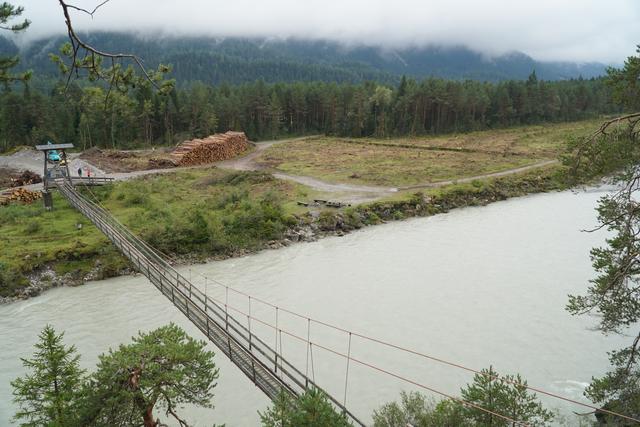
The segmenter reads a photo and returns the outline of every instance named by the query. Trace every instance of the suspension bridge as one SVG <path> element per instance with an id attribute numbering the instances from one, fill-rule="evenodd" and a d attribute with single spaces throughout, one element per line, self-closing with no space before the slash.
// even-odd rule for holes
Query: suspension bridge
<path id="1" fill-rule="evenodd" d="M 356 363 L 377 372 L 397 379 L 415 388 L 419 388 L 487 413 L 515 425 L 528 425 L 527 423 L 493 411 L 476 404 L 437 390 L 424 384 L 352 356 L 351 343 L 353 336 L 391 349 L 410 354 L 438 363 L 476 374 L 488 375 L 471 368 L 339 327 L 275 305 L 212 280 L 212 282 L 223 287 L 226 293 L 233 292 L 249 299 L 248 311 L 229 305 L 227 300 L 223 301 L 205 293 L 174 268 L 163 253 L 155 249 L 135 235 L 116 219 L 97 201 L 92 200 L 79 191 L 76 186 L 100 185 L 110 182 L 104 179 L 72 179 L 68 173 L 62 173 L 45 181 L 45 193 L 55 187 L 72 206 L 89 219 L 150 282 L 180 311 L 252 382 L 272 400 L 276 400 L 283 392 L 296 397 L 312 388 L 323 392 L 336 411 L 343 414 L 350 423 L 361 426 L 366 425 L 346 405 L 349 364 Z M 340 399 L 322 388 L 315 380 L 315 374 L 309 374 L 309 354 L 313 363 L 313 347 L 329 352 L 346 360 L 344 397 Z M 311 340 L 310 329 L 311 323 L 343 333 L 348 337 L 348 352 L 338 351 L 331 347 Z M 299 368 L 282 355 L 282 333 L 303 343 L 307 349 L 307 368 Z M 535 387 L 525 386 L 531 391 L 597 412 L 606 414 L 637 423 L 637 419 L 565 397 Z M 298 317 L 307 323 L 307 337 L 278 326 L 278 311 Z M 267 322 L 251 313 L 251 301 L 253 301 L 275 309 L 276 319 L 275 324 Z M 275 331 L 276 337 L 275 346 L 268 344 L 251 329 L 252 321 Z M 278 349 L 278 335 L 280 335 L 280 349 Z"/>

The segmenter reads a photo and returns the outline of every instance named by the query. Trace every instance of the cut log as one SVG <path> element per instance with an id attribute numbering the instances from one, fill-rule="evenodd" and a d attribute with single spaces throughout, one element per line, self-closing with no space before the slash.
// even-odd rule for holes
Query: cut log
<path id="1" fill-rule="evenodd" d="M 29 204 L 41 198 L 42 196 L 41 192 L 31 191 L 24 188 L 15 188 L 0 194 L 0 205 L 6 205 L 12 202 L 19 202 Z"/>

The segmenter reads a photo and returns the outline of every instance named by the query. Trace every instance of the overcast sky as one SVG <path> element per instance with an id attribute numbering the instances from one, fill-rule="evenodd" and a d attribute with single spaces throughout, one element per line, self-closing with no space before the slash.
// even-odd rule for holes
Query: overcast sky
<path id="1" fill-rule="evenodd" d="M 235 36 L 251 36 L 284 38 L 327 39 L 352 44 L 380 45 L 395 48 L 419 45 L 464 45 L 491 56 L 515 50 L 524 52 L 540 60 L 595 61 L 619 63 L 635 52 L 635 46 L 640 43 L 640 0 L 634 0 L 312 0 L 110 0 L 92 19 L 77 12 L 73 16 L 76 28 L 84 30 L 123 30 L 139 32 L 143 34 Z M 65 32 L 64 20 L 57 0 L 11 0 L 13 4 L 25 6 L 25 16 L 34 22 L 23 37 L 30 38 Z M 74 4 L 90 9 L 101 2 L 93 0 L 76 0 Z"/>

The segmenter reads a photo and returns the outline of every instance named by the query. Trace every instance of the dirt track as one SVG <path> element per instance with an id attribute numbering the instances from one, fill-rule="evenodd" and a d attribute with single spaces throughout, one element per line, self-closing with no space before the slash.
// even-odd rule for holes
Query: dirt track
<path id="1" fill-rule="evenodd" d="M 557 160 L 547 160 L 530 165 L 498 172 L 451 180 L 433 182 L 401 187 L 386 187 L 331 183 L 307 176 L 298 176 L 274 171 L 274 176 L 280 179 L 293 181 L 323 192 L 337 193 L 335 199 L 343 202 L 358 203 L 379 199 L 402 190 L 415 190 L 440 187 L 456 183 L 463 183 L 481 179 L 506 176 L 523 172 L 557 163 Z M 254 151 L 248 155 L 243 157 L 218 163 L 219 167 L 237 170 L 259 170 L 264 169 L 254 161 L 259 157 L 262 152 L 273 145 L 305 139 L 310 137 L 257 143 Z"/>

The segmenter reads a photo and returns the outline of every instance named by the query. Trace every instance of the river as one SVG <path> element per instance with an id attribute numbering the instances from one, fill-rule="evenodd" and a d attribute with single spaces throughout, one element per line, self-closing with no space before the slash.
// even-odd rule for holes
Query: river
<path id="1" fill-rule="evenodd" d="M 604 337 L 591 329 L 597 320 L 589 316 L 571 317 L 564 309 L 568 294 L 583 292 L 593 274 L 589 258 L 589 248 L 603 243 L 606 234 L 581 232 L 596 225 L 594 207 L 602 191 L 574 192 L 533 195 L 477 208 L 459 209 L 447 214 L 371 227 L 343 237 L 333 237 L 239 258 L 180 269 L 213 296 L 224 300 L 225 290 L 197 276 L 199 272 L 247 293 L 323 321 L 477 369 L 492 366 L 500 373 L 520 373 L 532 385 L 579 400 L 591 377 L 604 373 L 608 365 L 606 352 L 627 343 L 629 338 L 617 336 Z M 38 333 L 47 322 L 65 333 L 65 343 L 75 344 L 82 355 L 82 366 L 89 369 L 95 365 L 99 353 L 126 341 L 140 330 L 148 330 L 173 321 L 198 338 L 205 338 L 142 276 L 129 276 L 91 283 L 83 287 L 54 289 L 37 298 L 0 307 L 0 425 L 7 425 L 14 410 L 9 381 L 24 372 L 18 358 L 30 356 Z M 368 422 L 372 411 L 384 402 L 396 399 L 400 391 L 417 388 L 353 362 L 346 377 L 346 361 L 315 347 L 310 368 L 307 362 L 307 346 L 285 336 L 280 344 L 283 356 L 295 361 L 303 370 L 311 369 L 319 383 L 342 401 L 347 381 L 346 405 Z M 230 427 L 259 425 L 258 410 L 264 410 L 270 402 L 222 355 L 216 357 L 221 373 L 214 400 L 215 410 L 189 408 L 187 417 L 200 426 L 226 422 Z M 441 391 L 454 394 L 473 377 L 467 372 L 353 337 L 350 355 Z M 348 349 L 348 335 L 312 325 L 310 340 L 346 353 Z M 275 323 L 274 310 L 231 294 L 228 303 L 267 322 Z M 306 337 L 306 321 L 279 312 L 279 327 Z M 545 398 L 545 403 L 563 413 L 587 411 Z M 253 330 L 269 343 L 277 340 L 273 330 L 253 324 Z"/>

